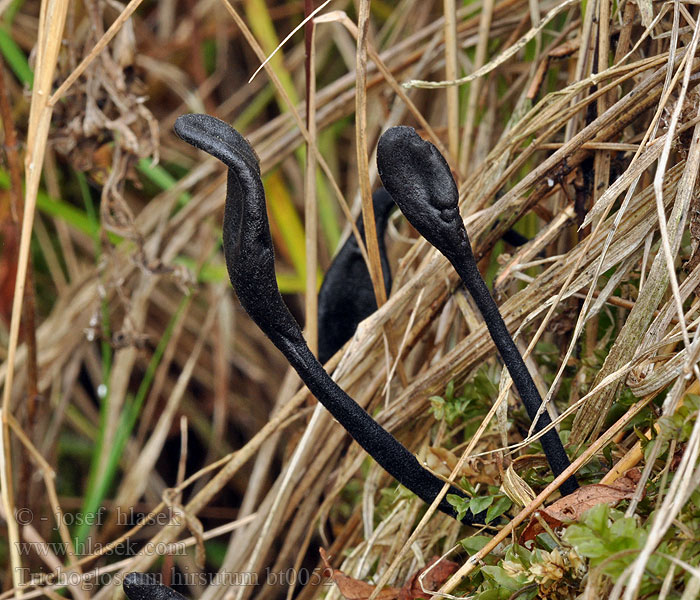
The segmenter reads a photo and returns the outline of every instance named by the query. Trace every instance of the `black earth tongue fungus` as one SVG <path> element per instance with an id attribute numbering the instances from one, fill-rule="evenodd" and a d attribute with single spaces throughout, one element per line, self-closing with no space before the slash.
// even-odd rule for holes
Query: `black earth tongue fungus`
<path id="1" fill-rule="evenodd" d="M 186 600 L 185 597 L 169 587 L 162 584 L 157 581 L 157 575 L 150 573 L 141 573 L 133 572 L 126 575 L 122 583 L 123 590 L 129 600 Z"/>
<path id="2" fill-rule="evenodd" d="M 360 322 L 377 310 L 376 300 L 369 271 L 361 253 L 355 236 L 351 234 L 341 249 L 336 255 L 325 275 L 318 297 L 318 357 L 323 365 L 351 338 Z M 387 298 L 391 288 L 391 274 L 387 256 L 384 235 L 388 224 L 389 216 L 395 205 L 385 188 L 379 188 L 373 195 L 373 203 L 376 229 L 379 245 L 381 264 Z M 363 220 L 361 215 L 356 223 L 363 241 L 365 240 Z"/>
<path id="3" fill-rule="evenodd" d="M 442 489 L 443 482 L 421 466 L 416 457 L 384 429 L 331 379 L 309 349 L 298 325 L 282 300 L 276 281 L 273 250 L 267 217 L 264 191 L 258 164 L 253 150 L 242 136 L 225 123 L 211 116 L 190 114 L 179 117 L 174 125 L 175 133 L 185 141 L 221 160 L 229 168 L 223 230 L 223 243 L 225 258 L 231 282 L 244 309 L 287 359 L 313 394 L 360 445 L 393 477 L 427 503 L 431 503 Z M 455 509 L 443 497 L 438 509 L 456 519 Z M 475 516 L 469 513 L 462 520 L 463 524 L 482 521 L 485 513 Z M 466 497 L 462 491 L 452 486 L 447 493 Z"/>
<path id="4" fill-rule="evenodd" d="M 458 207 L 458 191 L 447 162 L 434 145 L 424 140 L 410 127 L 394 127 L 387 130 L 379 140 L 377 154 L 378 171 L 383 184 L 413 227 L 446 257 L 452 264 L 480 310 L 493 340 L 510 374 L 531 419 L 535 419 L 542 402 L 540 395 L 524 362 L 502 319 L 499 310 L 479 272 Z M 552 429 L 540 439 L 552 471 L 558 475 L 571 465 L 556 430 Z M 571 476 L 560 487 L 561 494 L 569 494 L 579 487 L 575 478 Z M 552 422 L 545 410 L 536 421 L 535 431 L 540 431 Z"/>
<path id="5" fill-rule="evenodd" d="M 510 245 L 515 247 L 519 247 L 524 245 L 530 241 L 530 239 L 513 229 L 509 229 L 503 234 L 502 239 Z"/>

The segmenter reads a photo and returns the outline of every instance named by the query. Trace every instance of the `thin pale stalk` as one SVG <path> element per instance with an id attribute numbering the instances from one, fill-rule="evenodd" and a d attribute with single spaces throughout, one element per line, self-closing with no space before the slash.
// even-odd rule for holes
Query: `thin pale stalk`
<path id="1" fill-rule="evenodd" d="M 465 123 L 463 130 L 463 134 L 459 169 L 462 174 L 466 176 L 472 150 L 472 143 L 475 133 L 475 123 L 481 88 L 482 78 L 477 78 L 470 84 Z M 485 63 L 490 35 L 490 31 L 494 8 L 494 0 L 484 0 L 480 15 L 478 36 L 474 64 L 476 70 L 480 69 Z"/>
<path id="2" fill-rule="evenodd" d="M 30 246 L 36 203 L 52 110 L 47 101 L 53 81 L 57 58 L 61 46 L 63 30 L 68 4 L 67 0 L 45 0 L 41 5 L 36 63 L 37 69 L 31 101 L 25 165 L 26 188 L 23 218 L 8 347 L 7 370 L 2 406 L 3 414 L 3 467 L 0 471 L 3 504 L 6 511 L 13 583 L 17 590 L 17 594 L 21 595 L 22 574 L 21 559 L 19 555 L 19 535 L 14 512 L 14 492 L 12 488 L 12 464 L 10 430 L 8 421 L 11 411 L 11 402 L 15 364 L 26 281 L 28 271 Z"/>
<path id="3" fill-rule="evenodd" d="M 304 184 L 305 196 L 305 233 L 306 267 L 305 310 L 306 321 L 305 328 L 305 336 L 310 349 L 315 356 L 318 351 L 318 293 L 317 280 L 318 258 L 318 207 L 316 193 L 316 170 L 317 162 L 310 146 L 316 144 L 316 89 L 315 72 L 314 23 L 311 18 L 305 25 L 306 59 L 306 119 L 309 135 L 307 146 Z M 313 0 L 306 0 L 305 13 L 309 14 L 313 9 Z"/>
<path id="4" fill-rule="evenodd" d="M 0 114 L 4 129 L 6 154 L 11 184 L 10 192 L 13 236 L 19 240 L 19 223 L 23 218 L 23 208 L 21 166 L 17 144 L 17 140 L 5 78 L 5 64 L 0 56 Z M 34 282 L 32 263 L 30 256 L 27 267 L 27 283 L 25 288 L 22 315 L 24 326 L 24 339 L 27 349 L 27 427 L 31 438 L 36 419 L 38 395 L 38 378 L 36 336 Z M 19 481 L 20 497 L 18 501 L 19 506 L 27 506 L 29 498 L 31 466 L 26 455 L 21 462 Z"/>
<path id="5" fill-rule="evenodd" d="M 444 29 L 445 45 L 445 76 L 447 80 L 456 80 L 458 75 L 457 56 L 457 41 L 456 8 L 455 0 L 444 0 L 443 4 L 445 23 Z M 448 146 L 452 161 L 457 162 L 459 149 L 459 89 L 455 86 L 451 86 L 445 89 L 447 105 Z"/>
<path id="6" fill-rule="evenodd" d="M 27 450 L 29 455 L 33 457 L 40 469 L 48 495 L 51 512 L 55 519 L 56 523 L 63 546 L 66 550 L 68 565 L 74 567 L 76 573 L 81 574 L 82 572 L 79 567 L 75 565 L 75 550 L 57 494 L 55 484 L 56 473 L 38 451 L 15 418 L 10 414 L 8 418 L 12 429 L 20 441 Z M 73 594 L 80 599 L 86 599 L 88 594 L 72 581 L 70 585 Z"/>
<path id="7" fill-rule="evenodd" d="M 362 213 L 365 229 L 365 235 L 369 260 L 369 270 L 377 303 L 380 308 L 386 301 L 386 291 L 384 286 L 378 241 L 376 231 L 372 198 L 369 175 L 369 167 L 367 149 L 367 97 L 366 93 L 367 77 L 367 45 L 370 11 L 369 0 L 360 0 L 359 9 L 356 60 L 355 135 L 359 184 L 362 201 Z"/>
<path id="8" fill-rule="evenodd" d="M 663 251 L 668 271 L 668 275 L 677 309 L 685 346 L 690 346 L 690 341 L 685 320 L 675 269 L 674 258 L 680 239 L 679 234 L 674 234 L 674 240 L 670 241 L 667 223 L 663 208 L 663 191 L 665 171 L 670 155 L 674 135 L 687 92 L 693 68 L 693 60 L 688 57 L 694 57 L 700 38 L 700 27 L 696 27 L 688 51 L 684 57 L 686 61 L 681 89 L 674 109 L 664 145 L 658 164 L 653 184 L 655 195 Z M 694 365 L 696 376 L 700 377 L 700 370 Z M 685 214 L 680 222 L 685 223 Z M 672 243 L 674 248 L 670 248 Z"/>

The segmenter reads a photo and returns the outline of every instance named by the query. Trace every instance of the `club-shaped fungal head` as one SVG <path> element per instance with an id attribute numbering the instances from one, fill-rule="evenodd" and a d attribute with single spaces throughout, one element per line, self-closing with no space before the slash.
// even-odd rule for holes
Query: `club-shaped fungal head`
<path id="1" fill-rule="evenodd" d="M 217 158 L 228 166 L 236 165 L 240 161 L 244 161 L 247 168 L 260 175 L 258 159 L 252 148 L 242 135 L 226 123 L 214 117 L 204 114 L 187 114 L 178 117 L 174 125 L 174 130 L 181 139 Z"/>
<path id="2" fill-rule="evenodd" d="M 174 128 L 177 135 L 187 142 L 221 160 L 228 168 L 227 192 L 223 228 L 223 246 L 229 277 L 243 307 L 263 331 L 277 345 L 281 344 L 292 349 L 303 339 L 300 328 L 284 304 L 277 287 L 274 263 L 274 254 L 267 216 L 265 197 L 257 156 L 245 138 L 223 121 L 207 115 L 189 114 L 177 118 Z"/>
<path id="3" fill-rule="evenodd" d="M 123 581 L 122 587 L 126 595 L 129 600 L 186 600 L 182 595 L 169 587 L 162 584 L 157 581 L 157 577 L 151 573 L 141 573 L 133 572 L 126 575 Z"/>
<path id="4" fill-rule="evenodd" d="M 377 157 L 378 170 L 382 183 L 413 227 L 434 246 L 450 259 L 471 253 L 469 242 L 458 208 L 458 191 L 449 167 L 443 156 L 433 144 L 422 139 L 412 127 L 401 126 L 388 129 L 381 137 L 378 144 Z"/>

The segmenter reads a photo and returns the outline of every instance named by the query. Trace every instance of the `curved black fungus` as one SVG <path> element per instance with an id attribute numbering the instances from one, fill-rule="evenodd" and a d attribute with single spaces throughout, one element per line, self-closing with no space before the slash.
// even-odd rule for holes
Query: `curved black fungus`
<path id="1" fill-rule="evenodd" d="M 542 401 L 528 370 L 504 323 L 497 306 L 479 272 L 458 207 L 458 192 L 448 164 L 434 145 L 424 140 L 410 127 L 394 127 L 387 130 L 378 141 L 377 162 L 380 178 L 396 203 L 414 228 L 444 255 L 452 264 L 475 301 L 487 325 L 490 334 L 510 374 L 531 419 L 535 418 Z M 556 476 L 562 473 L 570 463 L 557 432 L 553 428 L 540 439 L 550 465 Z M 560 487 L 562 494 L 572 493 L 578 486 L 575 477 L 571 476 Z M 552 422 L 546 410 L 537 420 L 535 430 L 539 431 Z"/>
<path id="2" fill-rule="evenodd" d="M 318 295 L 318 358 L 323 365 L 351 338 L 360 322 L 377 310 L 377 304 L 371 279 L 367 266 L 359 249 L 356 237 L 352 233 L 333 260 L 325 276 Z M 383 276 L 387 297 L 391 288 L 391 274 L 386 251 L 384 237 L 390 214 L 395 205 L 391 197 L 384 188 L 379 188 L 373 195 L 373 207 Z M 365 239 L 363 220 L 361 215 L 355 222 L 364 243 Z"/>
<path id="3" fill-rule="evenodd" d="M 157 577 L 151 573 L 141 573 L 133 572 L 126 575 L 122 583 L 123 590 L 129 600 L 186 600 L 186 598 L 171 588 L 162 584 L 157 581 Z"/>
<path id="4" fill-rule="evenodd" d="M 368 453 L 392 476 L 426 502 L 432 502 L 443 487 L 443 482 L 421 466 L 415 457 L 338 386 L 328 375 L 309 349 L 298 325 L 282 300 L 276 282 L 273 251 L 266 211 L 265 198 L 258 165 L 253 151 L 243 137 L 223 122 L 207 115 L 183 115 L 176 120 L 174 130 L 182 139 L 222 160 L 229 168 L 223 230 L 223 246 L 230 279 L 244 309 L 284 355 L 313 394 Z M 444 498 L 438 507 L 441 511 L 457 518 L 453 508 Z M 468 513 L 461 521 L 467 523 L 477 520 Z M 465 497 L 462 492 L 453 487 L 447 492 Z"/>

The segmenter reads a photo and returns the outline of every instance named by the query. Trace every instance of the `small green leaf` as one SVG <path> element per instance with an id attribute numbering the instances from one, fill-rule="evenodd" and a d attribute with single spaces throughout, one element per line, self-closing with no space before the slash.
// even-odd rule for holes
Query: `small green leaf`
<path id="1" fill-rule="evenodd" d="M 599 558 L 608 556 L 610 552 L 605 543 L 598 537 L 594 533 L 591 529 L 583 525 L 574 524 L 569 527 L 565 534 L 564 539 L 573 546 L 580 555 L 590 558 Z"/>
<path id="2" fill-rule="evenodd" d="M 600 535 L 604 535 L 609 526 L 610 507 L 606 504 L 602 503 L 595 506 L 584 513 L 582 517 L 581 522 L 589 528 Z"/>
<path id="3" fill-rule="evenodd" d="M 476 497 L 472 498 L 469 504 L 469 508 L 474 515 L 478 514 L 490 507 L 496 498 L 493 496 L 483 496 L 481 497 Z"/>
<path id="4" fill-rule="evenodd" d="M 452 401 L 454 397 L 454 380 L 450 380 L 447 385 L 446 388 L 445 397 L 448 402 Z"/>
<path id="5" fill-rule="evenodd" d="M 610 466 L 614 463 L 614 459 L 612 453 L 612 446 L 608 445 L 603 450 L 603 456 Z"/>
<path id="6" fill-rule="evenodd" d="M 460 487 L 466 491 L 468 495 L 472 496 L 472 497 L 476 495 L 476 489 L 466 477 L 462 477 L 460 480 Z"/>
<path id="7" fill-rule="evenodd" d="M 499 496 L 496 500 L 488 509 L 485 521 L 487 524 L 500 516 L 510 509 L 512 505 L 512 501 L 506 496 Z"/>
<path id="8" fill-rule="evenodd" d="M 469 508 L 470 498 L 464 498 L 455 494 L 447 494 L 446 499 L 453 507 L 457 513 L 457 519 L 460 520 L 465 516 Z"/>
<path id="9" fill-rule="evenodd" d="M 468 552 L 470 556 L 475 554 L 479 552 L 492 538 L 488 536 L 479 535 L 475 535 L 461 540 L 460 543 L 464 549 Z"/>
<path id="10" fill-rule="evenodd" d="M 644 530 L 639 528 L 634 518 L 629 517 L 613 522 L 609 530 L 609 539 L 614 540 L 624 538 L 636 539 L 641 536 L 645 536 Z"/>
<path id="11" fill-rule="evenodd" d="M 527 584 L 527 577 L 524 575 L 519 575 L 515 577 L 510 576 L 503 568 L 496 566 L 485 566 L 480 569 L 487 577 L 491 579 L 500 587 L 512 591 L 517 591 Z"/>
<path id="12" fill-rule="evenodd" d="M 700 411 L 700 396 L 693 394 L 687 394 L 684 401 L 686 406 L 689 410 L 691 412 L 695 413 Z"/>
<path id="13" fill-rule="evenodd" d="M 525 567 L 529 567 L 531 565 L 533 558 L 533 553 L 523 546 L 516 543 L 508 546 L 505 555 L 506 560 L 513 562 L 518 562 Z"/>
<path id="14" fill-rule="evenodd" d="M 436 420 L 440 421 L 445 418 L 445 401 L 442 397 L 438 396 L 432 396 L 428 399 L 431 403 L 430 412 L 432 413 Z"/>

